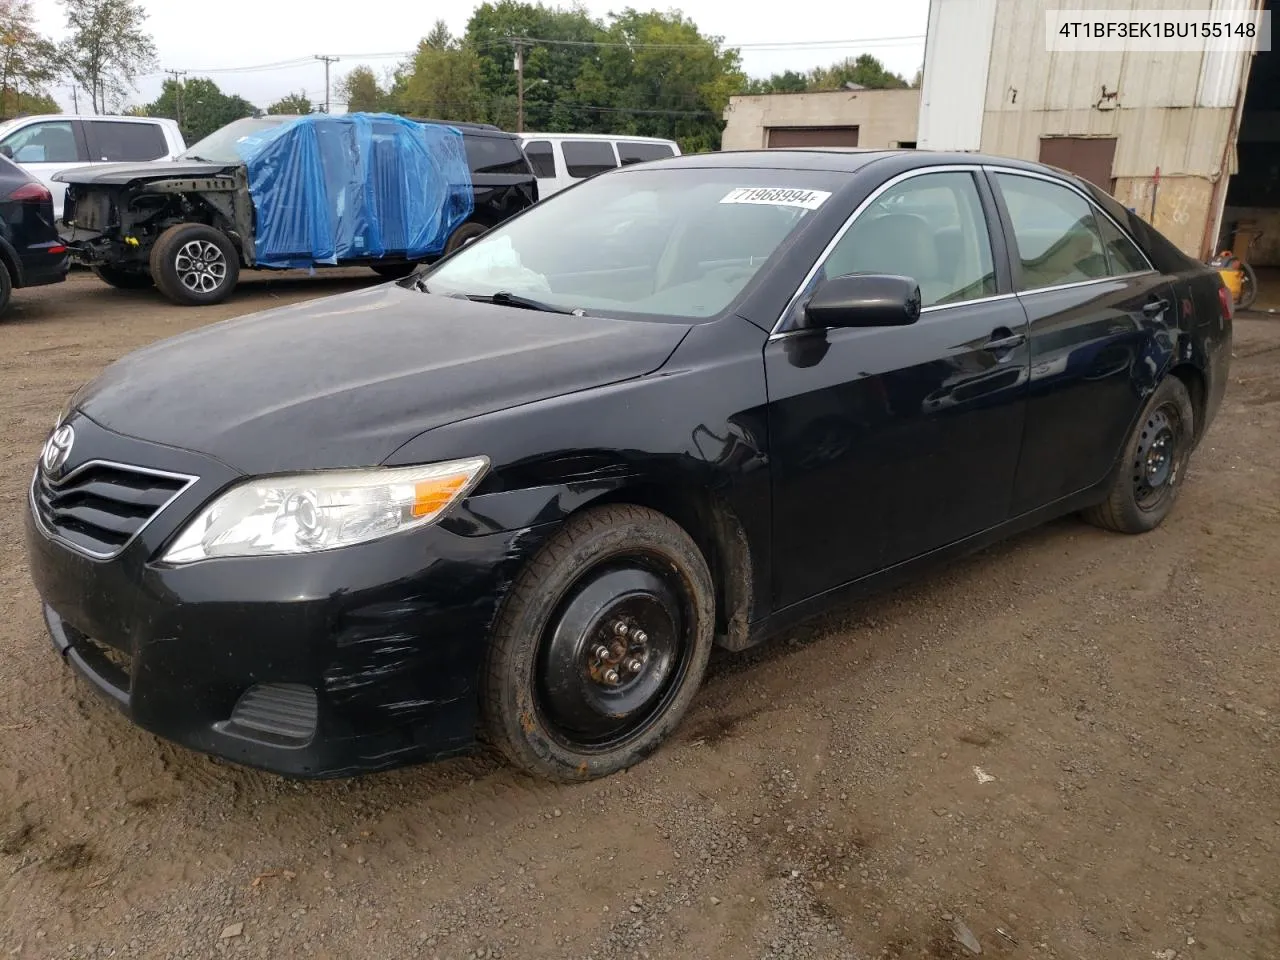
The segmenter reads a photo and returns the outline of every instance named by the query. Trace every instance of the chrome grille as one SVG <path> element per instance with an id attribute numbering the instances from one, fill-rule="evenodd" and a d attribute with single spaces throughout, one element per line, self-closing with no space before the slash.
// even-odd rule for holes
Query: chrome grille
<path id="1" fill-rule="evenodd" d="M 106 461 L 91 461 L 73 470 L 64 477 L 52 480 L 39 468 L 33 480 L 31 495 L 33 513 L 46 532 L 79 551 L 97 559 L 108 559 L 120 553 L 144 527 L 197 478 Z"/>

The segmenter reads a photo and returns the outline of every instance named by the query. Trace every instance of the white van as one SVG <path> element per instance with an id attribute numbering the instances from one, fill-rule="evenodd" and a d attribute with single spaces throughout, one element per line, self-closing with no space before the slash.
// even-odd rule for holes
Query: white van
<path id="1" fill-rule="evenodd" d="M 55 218 L 61 219 L 66 186 L 53 180 L 54 174 L 79 166 L 115 162 L 140 162 L 172 159 L 185 150 L 184 140 L 176 121 L 163 118 L 110 116 L 36 115 L 17 118 L 0 124 L 0 153 L 17 163 L 52 191 Z"/>
<path id="2" fill-rule="evenodd" d="M 593 134 L 544 133 L 523 133 L 518 135 L 525 153 L 538 180 L 540 200 L 590 176 L 625 165 L 681 155 L 680 147 L 674 141 L 648 137 Z"/>

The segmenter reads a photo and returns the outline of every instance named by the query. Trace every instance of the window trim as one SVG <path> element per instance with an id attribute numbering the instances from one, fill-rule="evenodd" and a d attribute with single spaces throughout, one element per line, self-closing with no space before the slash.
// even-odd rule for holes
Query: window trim
<path id="1" fill-rule="evenodd" d="M 915 177 L 936 173 L 967 172 L 973 176 L 975 191 L 978 195 L 985 219 L 998 291 L 1000 284 L 999 258 L 1003 254 L 1007 260 L 1009 248 L 1004 234 L 1005 226 L 1000 217 L 998 209 L 991 206 L 997 200 L 993 190 L 991 197 L 984 195 L 981 181 L 985 165 L 975 163 L 971 164 L 945 164 L 912 168 L 887 179 L 861 201 L 824 248 L 785 305 L 770 332 L 770 340 L 800 331 L 785 331 L 781 329 L 804 292 L 856 220 L 886 191 L 902 182 Z M 922 308 L 921 313 L 1011 298 L 1016 295 L 1016 290 L 988 296 Z"/>
<path id="2" fill-rule="evenodd" d="M 984 164 L 982 170 L 987 174 L 993 194 L 998 204 L 1003 230 L 1006 235 L 1006 246 L 1010 253 L 1010 265 L 1014 272 L 1013 282 L 1015 294 L 1022 296 L 1128 278 L 1158 273 L 1145 251 L 1129 232 L 1083 190 L 1068 180 L 1036 171 L 1023 170 L 994 164 Z M 1148 269 L 1122 274 L 1046 286 L 1028 288 L 1024 286 L 1015 230 L 996 177 L 997 174 L 1019 176 L 1043 181 L 1060 186 L 1080 197 L 1094 214 L 1095 219 L 1099 216 L 1104 217 L 1137 249 Z M 1099 240 L 1109 265 L 1110 260 L 1099 230 Z"/>

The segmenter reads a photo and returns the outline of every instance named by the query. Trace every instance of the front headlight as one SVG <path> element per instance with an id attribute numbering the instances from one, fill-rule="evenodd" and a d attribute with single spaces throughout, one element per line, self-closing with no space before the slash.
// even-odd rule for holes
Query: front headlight
<path id="1" fill-rule="evenodd" d="M 185 527 L 162 558 L 166 563 L 181 564 L 219 557 L 312 553 L 356 544 L 427 525 L 474 488 L 490 464 L 486 456 L 429 465 L 318 473 L 255 479 L 233 487 L 208 505 Z"/>

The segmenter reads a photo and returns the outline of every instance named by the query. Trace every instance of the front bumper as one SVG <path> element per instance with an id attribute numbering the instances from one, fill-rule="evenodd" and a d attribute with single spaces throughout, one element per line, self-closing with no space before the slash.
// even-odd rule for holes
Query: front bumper
<path id="1" fill-rule="evenodd" d="M 75 420 L 78 460 L 111 452 L 112 459 L 200 477 L 111 560 L 91 559 L 52 537 L 27 503 L 26 524 L 30 567 L 51 636 L 66 660 L 144 729 L 199 751 L 295 777 L 340 776 L 456 754 L 473 746 L 477 719 L 477 689 L 487 635 L 499 601 L 524 557 L 541 542 L 546 526 L 471 535 L 441 525 L 367 544 L 306 556 L 221 559 L 168 568 L 152 560 L 195 509 L 236 477 L 227 467 L 186 452 L 117 436 L 81 417 Z"/>

